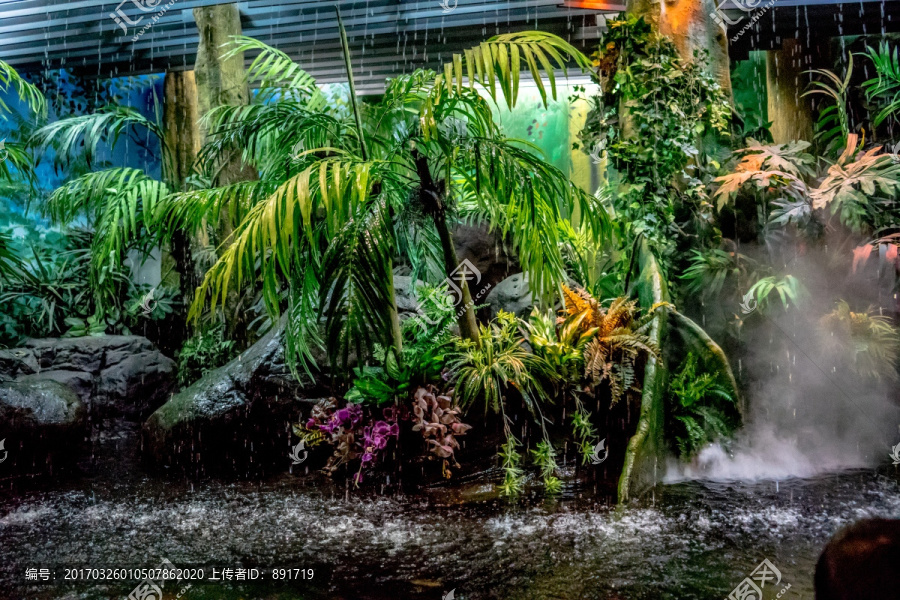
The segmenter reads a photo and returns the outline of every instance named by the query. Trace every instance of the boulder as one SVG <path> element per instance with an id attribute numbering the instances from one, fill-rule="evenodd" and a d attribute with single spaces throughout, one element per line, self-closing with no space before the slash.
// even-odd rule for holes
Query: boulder
<path id="1" fill-rule="evenodd" d="M 485 225 L 468 225 L 462 224 L 457 226 L 453 233 L 453 238 L 459 260 L 468 259 L 480 273 L 481 279 L 475 289 L 470 290 L 474 298 L 481 289 L 488 289 L 488 285 L 495 286 L 511 274 L 520 270 L 518 260 L 499 235 L 490 232 Z"/>
<path id="2" fill-rule="evenodd" d="M 410 276 L 394 274 L 395 299 L 399 315 L 402 320 L 419 313 L 419 303 L 416 294 L 416 289 Z M 415 280 L 415 286 L 421 286 L 422 282 Z"/>
<path id="3" fill-rule="evenodd" d="M 0 352 L 0 380 L 16 380 L 25 382 L 54 381 L 67 386 L 86 404 L 90 413 L 100 418 L 123 418 L 139 422 L 165 402 L 175 385 L 176 366 L 173 360 L 161 354 L 148 339 L 138 336 L 92 336 L 87 337 L 29 340 L 20 348 Z"/>
<path id="4" fill-rule="evenodd" d="M 207 373 L 194 384 L 178 393 L 151 415 L 142 428 L 142 447 L 146 463 L 152 467 L 175 467 L 196 474 L 237 475 L 254 475 L 275 469 L 282 470 L 290 464 L 288 454 L 292 440 L 290 424 L 299 421 L 318 400 L 299 399 L 300 390 L 312 382 L 296 380 L 285 365 L 283 335 L 285 321 L 283 319 L 272 331 L 228 364 Z"/>
<path id="5" fill-rule="evenodd" d="M 73 450 L 82 444 L 86 436 L 87 412 L 83 403 L 75 393 L 65 385 L 51 380 L 38 381 L 17 381 L 0 383 L 0 438 L 4 443 L 0 455 L 0 479 L 4 472 L 37 472 L 49 470 L 72 459 L 78 453 Z"/>
<path id="6" fill-rule="evenodd" d="M 12 380 L 21 375 L 33 374 L 39 370 L 39 363 L 31 350 L 20 348 L 14 348 L 12 349 L 0 350 L 0 381 L 7 381 Z"/>
<path id="7" fill-rule="evenodd" d="M 486 301 L 489 305 L 490 317 L 495 318 L 500 310 L 512 313 L 521 318 L 526 318 L 531 312 L 534 305 L 528 283 L 528 277 L 522 273 L 518 273 L 507 278 L 496 285 L 487 296 Z"/>

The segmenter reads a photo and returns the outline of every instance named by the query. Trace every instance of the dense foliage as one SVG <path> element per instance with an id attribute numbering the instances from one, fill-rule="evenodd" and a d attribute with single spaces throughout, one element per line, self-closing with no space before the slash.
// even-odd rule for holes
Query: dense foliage
<path id="1" fill-rule="evenodd" d="M 728 439 L 740 422 L 740 391 L 723 350 L 688 314 L 699 316 L 722 343 L 738 349 L 744 327 L 774 327 L 772 319 L 805 306 L 810 294 L 786 257 L 791 244 L 815 249 L 832 240 L 852 249 L 854 269 L 876 254 L 898 263 L 897 196 L 900 191 L 900 161 L 895 151 L 866 145 L 849 122 L 852 60 L 843 76 L 817 69 L 811 94 L 824 95 L 817 142 L 768 143 L 762 114 L 738 124 L 703 55 L 686 57 L 641 18 L 613 19 L 593 62 L 565 40 L 544 32 L 498 35 L 451 58 L 440 72 L 420 70 L 389 80 L 380 99 L 364 103 L 356 95 L 349 47 L 343 42 L 350 92 L 339 102 L 285 53 L 251 38 L 235 37 L 222 51 L 254 55 L 246 75 L 255 92 L 250 104 L 218 106 L 202 118 L 207 138 L 187 181 L 173 181 L 173 156 L 160 118 L 112 102 L 77 115 L 78 102 L 57 98 L 54 105 L 71 113 L 6 146 L 8 158 L 0 162 L 0 185 L 31 186 L 35 157 L 70 169 L 71 176 L 36 207 L 64 236 L 25 243 L 0 229 L 0 344 L 14 345 L 26 337 L 126 333 L 164 318 L 193 328 L 177 355 L 182 387 L 230 360 L 272 326 L 285 339 L 287 363 L 296 376 L 328 390 L 330 395 L 292 430 L 307 449 L 330 448 L 324 470 L 359 484 L 413 454 L 444 478 L 460 472 L 465 439 L 496 436 L 502 493 L 514 497 L 529 489 L 529 468 L 547 495 L 563 491 L 559 456 L 571 445 L 585 470 L 597 465 L 613 419 L 629 436 L 646 400 L 664 402 L 666 436 L 681 459 L 692 460 L 706 445 Z M 601 184 L 595 195 L 583 192 L 527 141 L 509 138 L 497 117 L 499 104 L 515 111 L 523 72 L 533 81 L 543 104 L 558 97 L 555 73 L 573 67 L 592 74 L 599 85 L 580 142 L 599 170 Z M 501 310 L 493 320 L 477 322 L 480 299 L 452 238 L 459 223 L 483 225 L 507 245 L 527 279 L 534 307 L 527 319 Z M 827 312 L 813 316 L 843 353 L 839 366 L 865 379 L 895 378 L 899 337 L 892 321 L 871 309 L 829 299 Z M 878 124 L 893 121 L 898 109 L 898 52 L 884 46 L 867 52 L 877 75 L 863 85 Z M 100 161 L 98 157 L 124 139 L 149 140 L 159 149 L 162 175 Z M 154 287 L 134 285 L 129 266 L 163 249 L 175 273 Z M 0 91 L 15 90 L 36 115 L 45 111 L 42 92 L 0 61 Z M 415 313 L 401 320 L 395 278 L 408 272 Z M 234 182 L 221 175 L 230 160 L 253 175 Z M 638 280 L 657 287 L 651 301 Z"/>

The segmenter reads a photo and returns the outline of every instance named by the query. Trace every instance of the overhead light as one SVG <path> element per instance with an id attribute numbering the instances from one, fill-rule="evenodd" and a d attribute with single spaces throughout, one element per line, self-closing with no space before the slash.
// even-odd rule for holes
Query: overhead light
<path id="1" fill-rule="evenodd" d="M 621 12 L 626 10 L 626 5 L 613 2 L 609 2 L 597 0 L 564 0 L 563 6 L 570 8 L 608 12 Z"/>

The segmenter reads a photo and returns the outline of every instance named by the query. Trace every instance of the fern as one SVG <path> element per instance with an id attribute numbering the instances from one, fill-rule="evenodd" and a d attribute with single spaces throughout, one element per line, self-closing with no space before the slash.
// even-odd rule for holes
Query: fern
<path id="1" fill-rule="evenodd" d="M 682 458 L 689 458 L 698 452 L 703 446 L 730 435 L 734 427 L 732 418 L 728 415 L 733 412 L 736 400 L 727 386 L 721 384 L 713 374 L 708 372 L 699 373 L 698 357 L 689 352 L 669 384 L 670 397 L 675 401 L 669 404 L 669 413 L 672 425 L 669 429 Z"/>
<path id="2" fill-rule="evenodd" d="M 635 361 L 641 354 L 657 355 L 658 351 L 647 336 L 642 333 L 640 324 L 637 320 L 637 303 L 622 297 L 614 299 L 608 308 L 604 308 L 601 304 L 583 289 L 575 291 L 563 285 L 566 313 L 571 317 L 581 315 L 580 325 L 593 336 L 583 348 L 585 379 L 595 386 L 605 382 L 611 389 L 612 404 L 617 403 L 627 391 L 636 389 L 634 374 Z"/>

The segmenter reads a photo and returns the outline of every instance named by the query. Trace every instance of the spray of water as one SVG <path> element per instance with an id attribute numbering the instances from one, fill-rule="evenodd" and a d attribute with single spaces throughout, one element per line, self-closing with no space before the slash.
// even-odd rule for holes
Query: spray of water
<path id="1" fill-rule="evenodd" d="M 749 382 L 747 410 L 744 427 L 731 442 L 707 447 L 688 465 L 672 459 L 668 462 L 665 482 L 693 479 L 728 480 L 754 480 L 805 477 L 852 468 L 871 467 L 887 461 L 891 446 L 900 441 L 900 411 L 890 396 L 896 382 L 886 376 L 880 379 L 859 377 L 849 368 L 855 352 L 865 348 L 840 343 L 822 324 L 821 317 L 833 309 L 838 299 L 847 300 L 855 312 L 890 304 L 891 286 L 872 269 L 848 275 L 849 269 L 835 265 L 836 254 L 809 250 L 788 265 L 788 271 L 803 282 L 809 293 L 799 309 L 748 316 L 743 332 L 743 346 L 748 349 L 742 360 L 744 378 Z"/>

